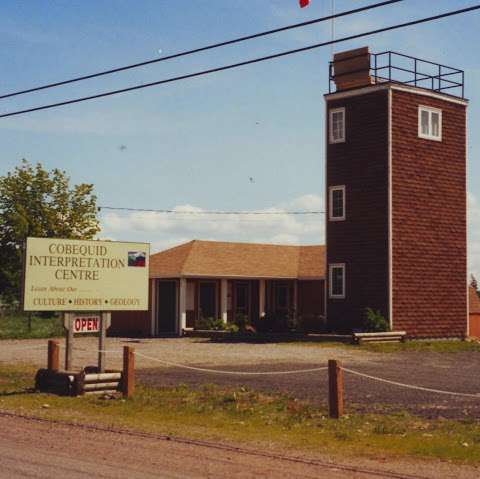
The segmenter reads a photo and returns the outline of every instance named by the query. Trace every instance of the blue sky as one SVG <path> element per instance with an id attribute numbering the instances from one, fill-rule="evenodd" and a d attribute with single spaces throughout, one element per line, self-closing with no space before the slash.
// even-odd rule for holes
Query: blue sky
<path id="1" fill-rule="evenodd" d="M 323 209 L 324 163 L 324 120 L 323 95 L 328 89 L 328 62 L 332 49 L 326 48 L 214 75 L 62 108 L 1 120 L 0 135 L 1 154 L 0 175 L 14 168 L 21 158 L 66 170 L 74 182 L 94 182 L 100 204 L 144 208 L 247 210 Z M 3 0 L 0 5 L 0 41 L 2 45 L 0 91 L 6 92 L 146 59 L 182 50 L 329 14 L 331 0 L 312 0 L 309 8 L 299 9 L 297 0 L 136 0 L 29 1 Z M 370 45 L 372 51 L 395 50 L 466 70 L 466 95 L 469 99 L 469 196 L 470 234 L 469 243 L 471 270 L 480 275 L 480 220 L 479 147 L 480 107 L 479 12 L 335 45 L 335 51 Z M 300 243 L 322 243 L 324 237 L 323 220 L 317 217 L 301 219 L 286 216 L 230 219 L 102 212 L 103 237 L 121 240 L 150 241 L 154 251 L 192 238 Z M 330 22 L 230 47 L 52 90 L 2 101 L 1 111 L 9 111 L 165 78 L 330 39 Z M 406 0 L 397 4 L 335 21 L 335 33 L 339 37 L 475 4 L 472 0 Z M 374 1 L 336 0 L 336 11 L 351 9 Z"/>

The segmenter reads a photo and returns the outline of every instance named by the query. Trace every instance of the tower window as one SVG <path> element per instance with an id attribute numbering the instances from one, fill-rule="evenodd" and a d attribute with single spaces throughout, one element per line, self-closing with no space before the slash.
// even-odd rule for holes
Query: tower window
<path id="1" fill-rule="evenodd" d="M 442 111 L 438 109 L 433 108 L 424 106 L 419 106 L 418 113 L 418 136 L 421 138 L 433 140 L 438 141 L 442 141 Z"/>
<path id="2" fill-rule="evenodd" d="M 345 108 L 338 108 L 334 109 L 331 109 L 329 113 L 329 143 L 338 143 L 345 142 Z"/>
<path id="3" fill-rule="evenodd" d="M 344 185 L 340 186 L 333 186 L 329 188 L 329 221 L 341 221 L 345 220 L 345 186 Z"/>
<path id="4" fill-rule="evenodd" d="M 329 264 L 329 294 L 330 298 L 345 299 L 345 264 Z"/>

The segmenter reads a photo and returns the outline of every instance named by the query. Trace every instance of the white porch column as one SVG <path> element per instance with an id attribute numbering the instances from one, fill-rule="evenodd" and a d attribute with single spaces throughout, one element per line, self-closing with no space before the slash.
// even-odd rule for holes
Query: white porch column
<path id="1" fill-rule="evenodd" d="M 266 315 L 265 306 L 265 298 L 266 282 L 264 279 L 260 279 L 262 280 L 259 280 L 259 314 L 261 318 L 265 316 Z"/>
<path id="2" fill-rule="evenodd" d="M 184 278 L 180 278 L 179 287 L 179 330 L 178 332 L 180 336 L 186 327 L 186 308 L 187 286 L 187 280 Z"/>
<path id="3" fill-rule="evenodd" d="M 220 291 L 221 297 L 221 317 L 222 321 L 226 324 L 228 319 L 228 280 L 226 279 L 221 279 Z"/>

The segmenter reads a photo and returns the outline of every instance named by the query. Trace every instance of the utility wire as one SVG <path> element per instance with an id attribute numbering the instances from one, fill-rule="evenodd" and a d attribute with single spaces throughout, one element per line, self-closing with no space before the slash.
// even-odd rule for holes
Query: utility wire
<path id="1" fill-rule="evenodd" d="M 128 65 L 77 77 L 28 89 L 0 95 L 0 99 L 2 99 L 56 87 L 72 83 L 133 69 L 152 64 L 186 56 L 201 52 L 258 38 L 289 30 L 303 27 L 341 17 L 397 3 L 404 0 L 390 0 L 366 6 L 315 19 L 270 30 L 221 42 L 190 50 L 185 51 L 162 57 Z"/>
<path id="2" fill-rule="evenodd" d="M 162 209 L 149 209 L 133 208 L 121 207 L 99 206 L 97 211 L 106 210 L 124 211 L 133 212 L 149 212 L 171 214 L 198 215 L 315 215 L 324 214 L 324 211 L 219 211 L 203 210 L 197 211 L 193 210 L 189 211 Z"/>
<path id="3" fill-rule="evenodd" d="M 452 11 L 437 15 L 390 26 L 344 37 L 333 40 L 279 53 L 274 54 L 224 66 L 179 76 L 144 84 L 134 86 L 122 89 L 105 92 L 89 96 L 17 111 L 1 114 L 0 118 L 4 118 L 67 105 L 91 100 L 128 92 L 183 80 L 206 75 L 278 58 L 315 49 L 325 46 L 368 36 L 436 20 L 480 9 L 480 4 L 466 8 Z"/>

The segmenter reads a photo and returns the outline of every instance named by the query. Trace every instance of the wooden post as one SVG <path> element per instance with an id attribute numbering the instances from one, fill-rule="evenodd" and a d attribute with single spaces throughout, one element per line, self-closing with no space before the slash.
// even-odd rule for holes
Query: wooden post
<path id="1" fill-rule="evenodd" d="M 48 343 L 48 356 L 47 367 L 49 371 L 58 371 L 59 369 L 59 342 L 56 340 L 49 340 Z"/>
<path id="2" fill-rule="evenodd" d="M 123 361 L 122 387 L 123 396 L 127 398 L 132 396 L 134 391 L 135 382 L 134 371 L 134 348 L 128 346 L 124 346 Z"/>
<path id="3" fill-rule="evenodd" d="M 105 372 L 105 363 L 106 355 L 105 351 L 106 337 L 106 327 L 105 313 L 101 313 L 100 326 L 100 330 L 98 348 L 99 349 L 98 354 L 98 372 L 101 373 Z"/>
<path id="4" fill-rule="evenodd" d="M 66 337 L 65 360 L 65 370 L 67 371 L 71 370 L 72 366 L 73 358 L 72 360 L 73 352 L 73 339 L 74 337 L 72 319 L 72 313 L 64 313 L 64 326 L 66 329 Z"/>
<path id="5" fill-rule="evenodd" d="M 98 348 L 98 373 L 105 373 L 106 361 L 106 352 L 105 354 L 106 346 L 106 340 L 107 330 L 110 326 L 111 322 L 111 312 L 101 312 L 100 329 Z"/>
<path id="6" fill-rule="evenodd" d="M 344 389 L 343 372 L 340 361 L 335 360 L 329 360 L 328 363 L 329 387 L 329 416 L 336 419 L 340 418 L 344 412 Z"/>

